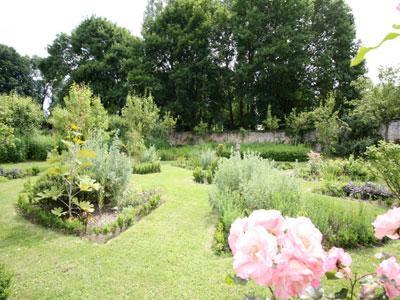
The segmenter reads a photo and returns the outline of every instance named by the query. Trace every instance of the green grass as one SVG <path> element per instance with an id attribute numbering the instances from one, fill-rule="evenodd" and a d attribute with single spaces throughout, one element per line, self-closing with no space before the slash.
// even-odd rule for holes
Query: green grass
<path id="1" fill-rule="evenodd" d="M 265 291 L 252 285 L 244 287 L 226 285 L 224 279 L 227 274 L 232 273 L 232 257 L 216 257 L 210 249 L 213 236 L 213 226 L 217 222 L 208 205 L 208 186 L 194 183 L 191 171 L 162 164 L 162 173 L 143 175 L 133 175 L 133 185 L 142 188 L 155 187 L 163 191 L 165 203 L 139 222 L 107 244 L 98 244 L 72 236 L 66 236 L 32 224 L 15 214 L 14 206 L 19 192 L 27 179 L 19 179 L 0 184 L 0 262 L 15 274 L 11 298 L 16 299 L 149 299 L 242 299 L 245 294 L 254 290 L 258 292 Z M 355 271 L 364 272 L 373 270 L 377 263 L 371 256 L 381 250 L 400 255 L 399 243 L 391 243 L 380 249 L 372 248 L 352 251 Z"/>
<path id="2" fill-rule="evenodd" d="M 46 161 L 26 161 L 28 162 L 12 163 L 1 163 L 0 166 L 5 168 L 8 169 L 14 168 L 23 169 L 23 170 L 28 169 L 34 166 L 37 166 L 42 169 L 42 168 L 44 169 L 50 166 L 50 163 Z"/>

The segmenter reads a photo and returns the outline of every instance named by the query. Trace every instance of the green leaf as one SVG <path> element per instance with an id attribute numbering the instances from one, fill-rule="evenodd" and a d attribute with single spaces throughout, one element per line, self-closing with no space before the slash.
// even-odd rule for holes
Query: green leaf
<path id="1" fill-rule="evenodd" d="M 66 213 L 67 212 L 63 212 L 63 209 L 60 207 L 58 207 L 51 210 L 52 215 L 53 214 L 59 217 L 60 217 Z"/>
<path id="2" fill-rule="evenodd" d="M 328 280 L 335 280 L 340 279 L 336 276 L 336 272 L 328 272 L 325 274 Z"/>
<path id="3" fill-rule="evenodd" d="M 49 189 L 45 190 L 42 192 L 37 193 L 37 194 L 35 198 L 36 200 L 51 199 L 55 201 L 56 200 L 61 196 L 63 192 L 62 190 L 54 186 Z"/>
<path id="4" fill-rule="evenodd" d="M 82 202 L 78 202 L 78 205 L 81 210 L 85 212 L 91 213 L 94 212 L 94 208 L 93 204 L 89 203 L 91 202 L 85 201 L 80 201 Z"/>
<path id="5" fill-rule="evenodd" d="M 394 23 L 393 28 L 399 30 L 400 28 L 400 24 L 395 24 Z"/>
<path id="6" fill-rule="evenodd" d="M 248 281 L 239 277 L 235 275 L 227 275 L 225 278 L 225 282 L 230 285 L 246 285 Z"/>
<path id="7" fill-rule="evenodd" d="M 339 291 L 340 292 L 335 293 L 335 299 L 345 299 L 347 298 L 348 290 L 349 289 L 343 288 Z"/>
<path id="8" fill-rule="evenodd" d="M 85 192 L 89 192 L 95 190 L 97 190 L 96 191 L 100 189 L 100 184 L 95 182 L 95 180 L 86 175 L 79 177 L 80 182 L 79 185 L 80 190 Z"/>
<path id="9" fill-rule="evenodd" d="M 351 62 L 351 66 L 353 67 L 358 65 L 364 60 L 367 53 L 378 48 L 384 43 L 387 41 L 395 39 L 399 36 L 400 36 L 400 33 L 390 32 L 392 33 L 387 34 L 383 40 L 377 45 L 373 47 L 364 47 L 360 48 L 355 58 L 353 58 Z M 396 27 L 400 25 L 394 25 L 395 30 L 400 28 Z"/>

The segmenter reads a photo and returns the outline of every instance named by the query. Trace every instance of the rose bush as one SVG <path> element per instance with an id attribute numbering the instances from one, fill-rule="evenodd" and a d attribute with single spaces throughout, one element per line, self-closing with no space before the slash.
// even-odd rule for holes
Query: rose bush
<path id="1" fill-rule="evenodd" d="M 252 280 L 259 285 L 268 287 L 273 295 L 274 299 L 288 299 L 292 297 L 299 297 L 303 299 L 354 299 L 357 287 L 360 287 L 359 299 L 384 299 L 385 295 L 389 299 L 397 299 L 400 295 L 400 266 L 394 257 L 384 253 L 376 256 L 383 260 L 375 272 L 361 276 L 352 274 L 351 268 L 352 260 L 351 256 L 342 249 L 334 247 L 327 251 L 323 250 L 321 233 L 307 217 L 292 218 L 282 216 L 280 212 L 275 210 L 255 210 L 249 217 L 236 219 L 231 227 L 228 240 L 233 256 L 233 266 L 236 276 L 244 280 Z M 378 216 L 374 222 L 375 234 L 378 239 L 386 237 L 398 240 L 400 231 L 400 208 L 393 208 L 383 215 Z M 349 281 L 350 290 L 344 289 L 333 295 L 325 295 L 320 283 L 324 275 L 329 279 L 343 279 Z"/>

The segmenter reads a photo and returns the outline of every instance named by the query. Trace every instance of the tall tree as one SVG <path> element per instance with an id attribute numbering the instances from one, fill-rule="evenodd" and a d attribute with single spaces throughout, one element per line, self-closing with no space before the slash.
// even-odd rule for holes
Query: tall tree
<path id="1" fill-rule="evenodd" d="M 269 1 L 255 0 L 246 1 L 232 0 L 234 32 L 237 50 L 236 71 L 236 94 L 239 101 L 239 111 L 242 125 L 253 125 L 264 119 L 267 106 L 271 104 L 273 113 L 281 116 L 286 115 L 294 108 L 301 110 L 318 106 L 320 99 L 324 99 L 330 91 L 334 91 L 339 103 L 343 103 L 344 98 L 355 98 L 357 94 L 351 82 L 366 72 L 363 66 L 356 69 L 350 69 L 350 60 L 356 50 L 355 29 L 353 17 L 349 8 L 343 0 L 273 0 Z"/>
<path id="2" fill-rule="evenodd" d="M 355 68 L 350 67 L 350 61 L 357 51 L 356 30 L 353 16 L 350 7 L 346 4 L 344 0 L 314 0 L 311 21 L 311 29 L 313 33 L 313 38 L 307 49 L 311 59 L 307 74 L 307 78 L 308 84 L 314 95 L 310 100 L 318 98 L 325 98 L 331 91 L 335 91 L 338 105 L 342 105 L 345 98 L 350 99 L 354 99 L 359 97 L 358 90 L 350 83 L 365 73 L 365 65 L 363 64 Z M 314 103 L 308 103 L 310 106 Z"/>
<path id="3" fill-rule="evenodd" d="M 13 48 L 0 44 L 0 93 L 9 93 L 14 91 L 21 95 L 30 96 L 39 102 L 42 102 L 44 93 L 41 79 L 41 75 L 38 70 L 37 65 L 38 58 L 30 58 L 26 56 L 22 56 Z"/>
<path id="4" fill-rule="evenodd" d="M 42 62 L 41 67 L 47 82 L 51 84 L 54 103 L 61 102 L 73 82 L 88 84 L 95 94 L 99 96 L 105 108 L 111 112 L 120 112 L 125 103 L 127 95 L 129 91 L 127 61 L 134 59 L 133 55 L 139 55 L 140 51 L 134 50 L 141 47 L 141 40 L 131 35 L 129 31 L 114 24 L 103 18 L 91 17 L 84 21 L 69 35 L 62 33 L 56 39 L 48 48 L 49 56 Z"/>
<path id="5" fill-rule="evenodd" d="M 178 127 L 185 129 L 191 129 L 202 120 L 211 121 L 221 112 L 221 99 L 215 96 L 216 92 L 216 81 L 218 77 L 218 66 L 213 62 L 210 40 L 212 36 L 214 15 L 217 7 L 214 0 L 177 0 L 169 3 L 144 36 L 146 58 L 155 77 L 155 83 L 152 91 L 158 104 L 178 116 Z"/>

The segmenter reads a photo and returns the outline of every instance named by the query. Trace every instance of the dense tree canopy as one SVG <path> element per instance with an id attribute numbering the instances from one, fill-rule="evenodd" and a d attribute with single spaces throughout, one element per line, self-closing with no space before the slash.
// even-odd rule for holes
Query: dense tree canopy
<path id="1" fill-rule="evenodd" d="M 43 73 L 47 81 L 51 83 L 53 95 L 53 101 L 58 102 L 62 102 L 63 97 L 67 92 L 69 87 L 73 82 L 84 83 L 90 86 L 94 93 L 100 97 L 105 108 L 111 112 L 118 112 L 124 106 L 128 90 L 127 72 L 126 64 L 129 59 L 134 59 L 137 54 L 137 48 L 140 47 L 140 40 L 132 36 L 129 31 L 118 26 L 102 18 L 92 17 L 84 21 L 69 35 L 61 33 L 48 48 L 49 56 L 42 62 L 41 67 Z"/>
<path id="2" fill-rule="evenodd" d="M 161 13 L 149 24 L 144 36 L 146 60 L 155 79 L 152 88 L 156 99 L 161 106 L 165 106 L 176 115 L 180 117 L 179 124 L 181 128 L 191 128 L 202 120 L 212 123 L 224 123 L 231 127 L 239 126 L 252 127 L 265 119 L 268 105 L 271 105 L 272 113 L 281 117 L 290 113 L 293 108 L 304 109 L 318 106 L 320 99 L 324 99 L 330 91 L 334 91 L 338 98 L 337 103 L 341 104 L 344 98 L 353 98 L 357 92 L 349 83 L 364 73 L 363 65 L 355 69 L 350 69 L 350 60 L 356 50 L 354 21 L 349 8 L 342 0 L 315 1 L 297 0 L 275 0 L 266 2 L 259 0 L 244 1 L 240 0 L 222 1 L 204 0 L 200 1 L 186 0 L 170 1 Z"/>
<path id="3" fill-rule="evenodd" d="M 53 104 L 62 103 L 73 82 L 86 84 L 101 101 L 107 112 L 121 114 L 129 93 L 146 97 L 151 94 L 162 113 L 169 112 L 177 119 L 177 129 L 191 129 L 204 121 L 211 128 L 253 128 L 267 119 L 284 120 L 294 109 L 299 112 L 315 109 L 332 91 L 335 96 L 336 108 L 344 113 L 346 100 L 359 98 L 358 86 L 350 84 L 365 73 L 364 65 L 352 69 L 349 62 L 357 50 L 353 15 L 344 0 L 173 0 L 149 0 L 145 13 L 142 31 L 143 38 L 134 37 L 129 31 L 102 18 L 92 17 L 85 20 L 69 34 L 61 32 L 48 48 L 48 58 L 27 60 L 6 47 L 0 47 L 1 67 L 11 65 L 0 76 L 0 88 L 6 92 L 18 88 L 17 92 L 28 95 L 32 89 L 43 98 L 49 94 Z M 44 82 L 34 80 L 38 65 L 42 73 Z"/>
<path id="4" fill-rule="evenodd" d="M 0 44 L 0 94 L 5 93 L 10 93 L 12 90 L 21 95 L 30 96 L 41 102 L 43 97 L 42 83 L 38 77 L 40 76 L 37 72 L 37 63 L 39 58 L 32 58 L 22 56 L 13 48 Z"/>

